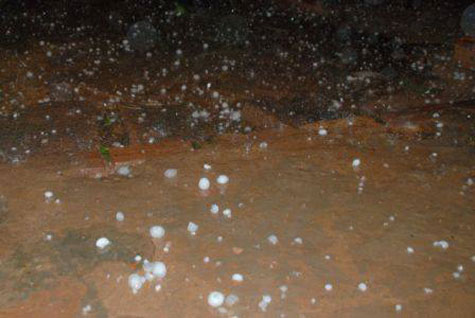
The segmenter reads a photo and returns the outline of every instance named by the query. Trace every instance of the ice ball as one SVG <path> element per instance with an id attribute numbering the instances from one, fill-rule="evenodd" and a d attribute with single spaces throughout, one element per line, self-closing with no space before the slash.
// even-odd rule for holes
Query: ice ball
<path id="1" fill-rule="evenodd" d="M 165 234 L 165 230 L 162 226 L 156 225 L 157 226 L 152 226 L 149 231 L 151 236 L 158 239 L 163 237 Z"/>
<path id="2" fill-rule="evenodd" d="M 207 300 L 209 305 L 213 307 L 219 307 L 224 303 L 225 297 L 222 293 L 217 291 L 213 291 L 208 295 L 208 299 Z"/>

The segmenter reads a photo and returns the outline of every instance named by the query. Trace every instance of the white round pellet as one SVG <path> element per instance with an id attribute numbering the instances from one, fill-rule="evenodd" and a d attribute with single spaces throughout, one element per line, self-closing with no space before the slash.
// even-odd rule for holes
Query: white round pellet
<path id="1" fill-rule="evenodd" d="M 212 291 L 208 296 L 207 300 L 209 305 L 213 307 L 219 307 L 224 303 L 225 297 L 222 293 L 217 291 Z"/>
<path id="2" fill-rule="evenodd" d="M 223 210 L 223 215 L 228 218 L 231 218 L 232 217 L 232 213 L 231 209 L 227 209 Z"/>
<path id="3" fill-rule="evenodd" d="M 411 247 L 407 247 L 406 251 L 407 251 L 408 254 L 413 254 L 414 253 L 414 249 Z"/>
<path id="4" fill-rule="evenodd" d="M 449 243 L 446 241 L 444 240 L 440 240 L 442 241 L 437 241 L 433 242 L 433 246 L 435 247 L 439 247 L 443 249 L 447 249 L 449 247 Z"/>
<path id="5" fill-rule="evenodd" d="M 229 181 L 229 177 L 225 175 L 220 175 L 216 180 L 218 184 L 227 184 Z"/>
<path id="6" fill-rule="evenodd" d="M 273 235 L 269 235 L 267 239 L 269 243 L 273 244 L 271 245 L 276 245 L 278 243 L 278 239 L 277 236 L 272 234 Z"/>
<path id="7" fill-rule="evenodd" d="M 166 265 L 162 262 L 157 261 L 152 263 L 152 269 L 151 274 L 152 272 L 153 276 L 160 279 L 166 276 L 167 270 Z"/>
<path id="8" fill-rule="evenodd" d="M 140 262 L 142 260 L 142 256 L 140 255 L 136 255 L 134 258 L 134 259 L 136 262 Z"/>
<path id="9" fill-rule="evenodd" d="M 105 248 L 112 243 L 105 237 L 100 237 L 96 242 L 96 247 L 100 249 L 104 249 Z"/>
<path id="10" fill-rule="evenodd" d="M 204 177 L 199 180 L 199 184 L 198 185 L 200 189 L 204 191 L 209 189 L 210 187 L 210 181 L 208 180 L 209 179 Z"/>
<path id="11" fill-rule="evenodd" d="M 429 288 L 424 288 L 425 295 L 426 294 L 432 294 L 433 293 L 433 289 Z"/>
<path id="12" fill-rule="evenodd" d="M 356 168 L 360 166 L 361 162 L 361 160 L 357 158 L 353 160 L 352 164 L 353 168 Z"/>
<path id="13" fill-rule="evenodd" d="M 400 304 L 396 304 L 395 306 L 395 310 L 398 312 L 402 311 L 402 305 Z"/>
<path id="14" fill-rule="evenodd" d="M 232 275 L 232 280 L 236 282 L 242 282 L 244 280 L 244 276 L 242 274 L 236 273 Z"/>
<path id="15" fill-rule="evenodd" d="M 51 191 L 48 191 L 44 192 L 44 195 L 45 199 L 50 200 L 54 197 L 54 193 Z"/>
<path id="16" fill-rule="evenodd" d="M 358 285 L 358 289 L 363 292 L 365 292 L 367 289 L 367 285 L 365 283 L 361 283 Z"/>
<path id="17" fill-rule="evenodd" d="M 204 164 L 203 167 L 205 170 L 211 170 L 212 166 L 208 164 Z"/>
<path id="18" fill-rule="evenodd" d="M 327 283 L 324 287 L 326 291 L 332 291 L 333 287 L 332 284 Z"/>
<path id="19" fill-rule="evenodd" d="M 463 265 L 458 265 L 457 268 L 458 273 L 459 272 L 463 272 L 464 268 Z"/>
<path id="20" fill-rule="evenodd" d="M 120 222 L 124 221 L 125 217 L 124 213 L 120 211 L 116 213 L 116 219 L 119 223 Z"/>
<path id="21" fill-rule="evenodd" d="M 152 226 L 149 231 L 151 236 L 154 238 L 162 238 L 165 234 L 165 230 L 162 226 L 156 225 L 157 226 Z"/>
<path id="22" fill-rule="evenodd" d="M 135 273 L 133 274 L 131 274 L 128 279 L 128 283 L 130 287 L 131 288 L 132 288 L 134 294 L 142 287 L 145 281 L 145 278 Z"/>
<path id="23" fill-rule="evenodd" d="M 129 166 L 127 165 L 122 165 L 124 166 L 120 166 L 117 170 L 117 174 L 121 175 L 122 176 L 129 176 L 131 174 L 131 170 Z"/>
<path id="24" fill-rule="evenodd" d="M 319 128 L 318 133 L 320 136 L 326 136 L 328 134 L 327 130 L 323 128 Z"/>
<path id="25" fill-rule="evenodd" d="M 192 222 L 189 222 L 187 229 L 188 232 L 190 232 L 190 234 L 195 235 L 199 227 L 198 225 Z"/>
<path id="26" fill-rule="evenodd" d="M 216 204 L 212 204 L 211 209 L 210 207 L 210 212 L 213 214 L 217 214 L 219 211 L 219 206 Z"/>
<path id="27" fill-rule="evenodd" d="M 164 176 L 169 179 L 174 178 L 177 176 L 177 169 L 168 169 L 164 172 Z"/>
<path id="28" fill-rule="evenodd" d="M 303 242 L 302 238 L 298 237 L 297 237 L 293 239 L 294 243 L 299 244 L 303 244 Z"/>

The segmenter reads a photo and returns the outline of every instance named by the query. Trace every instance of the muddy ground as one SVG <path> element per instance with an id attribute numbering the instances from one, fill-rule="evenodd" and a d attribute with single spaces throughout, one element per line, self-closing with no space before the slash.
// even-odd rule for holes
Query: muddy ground
<path id="1" fill-rule="evenodd" d="M 319 7 L 318 12 L 274 5 L 264 0 L 259 7 L 238 6 L 231 16 L 225 7 L 209 11 L 190 11 L 181 16 L 166 6 L 167 18 L 152 14 L 152 20 L 162 34 L 160 42 L 150 50 L 129 52 L 122 42 L 127 25 L 80 20 L 88 27 L 78 29 L 71 21 L 52 32 L 47 15 L 34 35 L 26 24 L 14 40 L 3 38 L 0 65 L 0 317 L 475 317 L 475 281 L 475 170 L 474 73 L 452 58 L 454 44 L 460 33 L 456 20 L 464 6 L 452 4 L 409 12 L 401 6 L 371 8 L 353 5 L 341 10 L 334 6 Z M 148 281 L 134 293 L 128 282 L 130 274 L 144 274 L 143 260 L 164 262 L 167 276 Z M 215 290 L 228 297 L 220 307 L 209 306 L 208 295 Z M 152 238 L 148 229 L 159 224 L 166 230 L 163 239 Z M 201 191 L 197 183 L 204 176 L 212 182 L 209 190 Z M 105 236 L 111 244 L 100 250 L 95 242 Z M 220 186 L 215 179 L 222 174 L 229 176 L 229 183 Z M 163 173 L 170 168 L 178 169 L 176 178 L 166 178 Z M 194 235 L 187 230 L 190 221 L 199 226 Z M 125 215 L 123 222 L 115 219 L 118 211 Z M 233 274 L 242 274 L 243 281 L 232 280 Z M 109 15 L 122 17 L 121 7 Z M 219 206 L 219 213 L 211 213 L 213 203 Z"/>

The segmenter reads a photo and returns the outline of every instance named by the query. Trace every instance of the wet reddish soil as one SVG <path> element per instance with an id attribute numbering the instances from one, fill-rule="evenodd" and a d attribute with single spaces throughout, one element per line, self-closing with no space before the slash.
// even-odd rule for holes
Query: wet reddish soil
<path id="1" fill-rule="evenodd" d="M 130 177 L 111 176 L 104 179 L 86 178 L 79 173 L 90 161 L 83 159 L 75 168 L 63 158 L 45 156 L 20 166 L 2 165 L 0 171 L 3 180 L 0 187 L 6 206 L 2 216 L 0 314 L 4 317 L 157 317 L 261 317 L 387 317 L 400 315 L 411 317 L 472 317 L 475 312 L 472 300 L 475 295 L 474 280 L 474 189 L 467 180 L 474 175 L 473 152 L 464 147 L 442 146 L 435 140 L 418 141 L 410 138 L 392 138 L 384 127 L 362 117 L 349 126 L 347 121 L 320 123 L 329 131 L 326 137 L 317 135 L 318 125 L 308 125 L 298 129 L 286 128 L 248 136 L 222 136 L 216 143 L 197 150 L 182 142 L 168 143 L 173 152 L 145 150 L 143 163 L 133 167 Z M 164 261 L 169 273 L 160 281 L 147 284 L 134 295 L 127 283 L 127 276 L 142 269 L 134 260 L 136 253 L 148 259 Z M 214 290 L 238 296 L 240 302 L 217 310 L 207 305 L 207 294 Z M 153 241 L 148 232 L 149 226 L 160 224 L 167 230 L 164 239 Z M 99 252 L 94 242 L 103 235 L 112 241 L 110 249 Z M 213 182 L 208 193 L 200 192 L 197 182 L 205 175 Z M 264 294 L 271 295 L 272 300 L 264 313 L 257 307 Z M 213 181 L 218 174 L 227 174 L 231 181 L 224 187 Z M 45 202 L 43 192 L 51 190 L 61 203 Z M 169 168 L 179 169 L 176 179 L 166 179 L 162 173 Z M 195 236 L 186 232 L 189 221 L 200 225 Z M 441 239 L 450 245 L 446 250 L 432 245 Z M 245 275 L 242 283 L 232 282 L 233 273 Z M 115 221 L 116 211 L 124 211 L 125 222 Z M 232 218 L 227 218 L 220 213 L 225 208 L 232 209 Z M 279 239 L 277 244 L 271 245 L 266 238 L 273 234 Z M 217 216 L 209 211 L 214 202 L 221 210 Z M 362 161 L 356 170 L 351 165 L 356 157 Z M 357 288 L 362 281 L 368 287 L 364 293 Z M 332 284 L 333 290 L 325 291 L 324 284 Z M 394 308 L 397 304 L 403 305 L 399 315 Z M 202 167 L 205 162 L 213 167 L 208 171 Z M 284 285 L 288 288 L 285 293 L 278 288 Z M 268 148 L 259 147 L 264 140 Z"/>
<path id="2" fill-rule="evenodd" d="M 208 317 L 475 317 L 475 175 L 474 72 L 451 59 L 457 34 L 457 15 L 439 7 L 416 12 L 356 7 L 341 11 L 306 4 L 304 13 L 291 9 L 237 10 L 250 24 L 245 43 L 218 42 L 209 26 L 219 22 L 220 14 L 198 13 L 181 18 L 171 15 L 166 20 L 154 18 L 166 38 L 150 52 L 124 52 L 121 33 L 90 34 L 87 28 L 67 36 L 45 32 L 6 47 L 0 53 L 0 317 L 95 317 L 99 318 Z M 148 281 L 135 294 L 127 282 L 132 273 L 144 275 L 143 260 L 164 262 L 167 276 Z M 208 304 L 207 297 L 213 290 L 235 298 L 216 309 Z M 340 54 L 350 47 L 360 53 L 357 62 L 347 62 Z M 152 239 L 148 229 L 159 224 L 167 231 L 162 239 Z M 202 192 L 197 184 L 202 176 L 210 179 L 211 189 Z M 96 241 L 104 236 L 112 243 L 104 249 L 96 248 Z M 169 179 L 163 173 L 170 168 L 178 169 L 177 177 Z M 220 186 L 215 179 L 225 173 L 230 183 Z M 194 235 L 187 231 L 190 221 L 199 226 Z M 118 210 L 126 215 L 123 222 L 115 220 Z M 243 282 L 232 281 L 235 273 L 243 275 Z M 211 213 L 212 204 L 219 205 L 219 214 Z M 45 200 L 46 191 L 52 191 L 53 199 Z M 225 209 L 231 209 L 231 218 L 222 213 Z M 119 168 L 131 171 L 120 176 Z"/>

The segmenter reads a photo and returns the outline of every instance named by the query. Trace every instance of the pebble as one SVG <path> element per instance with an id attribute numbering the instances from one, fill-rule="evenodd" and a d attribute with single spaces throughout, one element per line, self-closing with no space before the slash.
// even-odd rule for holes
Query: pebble
<path id="1" fill-rule="evenodd" d="M 200 190 L 202 190 L 204 191 L 209 189 L 210 187 L 210 182 L 208 178 L 203 177 L 203 179 L 202 177 L 199 181 L 198 187 L 199 185 Z"/>
<path id="2" fill-rule="evenodd" d="M 162 226 L 156 225 L 157 226 L 152 226 L 149 231 L 151 236 L 154 238 L 160 239 L 161 238 L 165 235 L 165 230 Z"/>
<path id="3" fill-rule="evenodd" d="M 223 185 L 228 183 L 229 181 L 229 177 L 225 175 L 221 175 L 217 177 L 216 182 L 219 184 Z"/>
<path id="4" fill-rule="evenodd" d="M 96 242 L 96 247 L 100 249 L 103 249 L 110 245 L 112 243 L 105 237 L 100 237 Z"/>
<path id="5" fill-rule="evenodd" d="M 217 307 L 219 307 L 224 303 L 225 297 L 222 293 L 217 291 L 212 291 L 208 296 L 207 300 L 209 305 L 216 308 Z"/>
<path id="6" fill-rule="evenodd" d="M 178 173 L 177 169 L 168 169 L 164 172 L 164 176 L 169 179 L 174 178 L 177 176 L 177 171 Z"/>

